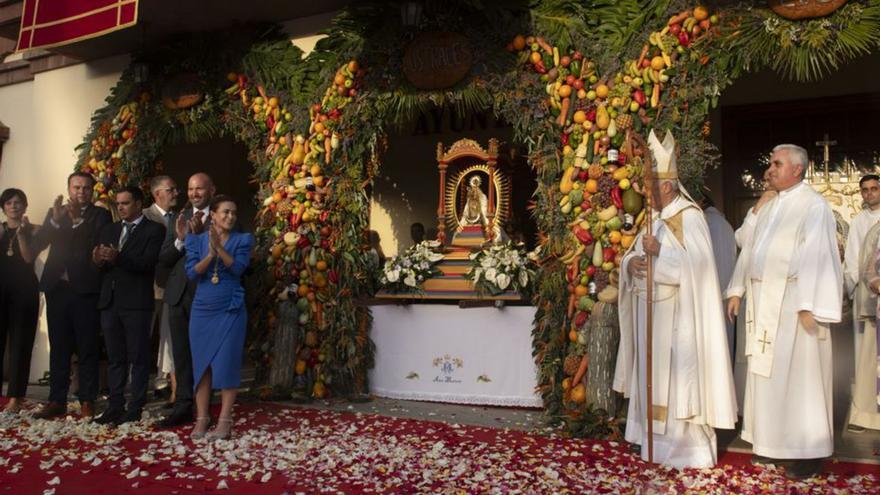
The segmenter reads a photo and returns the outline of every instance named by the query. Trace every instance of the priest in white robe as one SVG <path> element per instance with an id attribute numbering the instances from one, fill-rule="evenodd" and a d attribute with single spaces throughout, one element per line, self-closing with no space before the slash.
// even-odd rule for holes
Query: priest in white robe
<path id="1" fill-rule="evenodd" d="M 794 144 L 774 147 L 767 175 L 769 186 L 779 194 L 767 203 L 750 221 L 754 222 L 738 259 L 734 274 L 727 289 L 729 318 L 737 315 L 743 295 L 746 302 L 746 335 L 745 350 L 748 360 L 742 439 L 752 443 L 757 462 L 786 461 L 788 474 L 793 477 L 806 477 L 820 472 L 821 460 L 833 453 L 832 354 L 830 324 L 840 321 L 843 289 L 842 269 L 837 245 L 835 221 L 830 208 L 822 197 L 803 181 L 807 163 L 807 152 Z"/>
<path id="2" fill-rule="evenodd" d="M 709 229 L 718 280 L 721 288 L 726 288 L 732 275 L 736 263 L 737 246 L 734 230 L 723 214 L 716 208 L 710 198 L 704 195 L 701 205 Z M 728 345 L 732 360 L 735 347 L 735 322 L 727 322 L 726 328 L 728 339 Z"/>
<path id="3" fill-rule="evenodd" d="M 648 460 L 647 404 L 652 405 L 654 462 L 677 468 L 713 466 L 717 460 L 717 444 L 714 428 L 733 429 L 737 418 L 733 383 L 720 289 L 717 278 L 709 230 L 701 210 L 693 202 L 678 182 L 675 164 L 675 143 L 669 132 L 661 144 L 652 131 L 649 141 L 656 169 L 651 184 L 654 200 L 660 211 L 653 226 L 654 236 L 647 236 L 643 229 L 622 261 L 619 294 L 620 339 L 613 388 L 630 399 L 625 436 L 626 440 L 640 445 L 642 458 Z M 646 387 L 646 255 L 651 256 L 654 265 L 653 292 L 653 332 L 652 353 L 653 397 L 648 401 Z"/>
<path id="4" fill-rule="evenodd" d="M 880 430 L 880 375 L 880 353 L 878 353 L 878 335 L 877 330 L 878 302 L 877 295 L 880 291 L 880 274 L 878 270 L 880 256 L 880 222 L 869 229 L 860 252 L 860 262 L 859 279 L 853 298 L 854 311 L 853 318 L 859 320 L 863 325 L 861 342 L 855 357 L 855 375 L 848 421 L 848 429 L 853 432 L 861 432 L 865 429 Z"/>
<path id="5" fill-rule="evenodd" d="M 850 223 L 844 253 L 844 280 L 847 292 L 853 304 L 854 355 L 857 359 L 860 354 L 860 348 L 864 332 L 864 320 L 860 318 L 860 314 L 867 312 L 873 316 L 875 308 L 860 307 L 860 301 L 856 294 L 860 281 L 860 270 L 862 258 L 862 246 L 870 229 L 880 221 L 880 177 L 873 174 L 863 175 L 859 182 L 860 191 L 863 201 L 863 208 L 853 219 Z M 861 291 L 866 292 L 866 286 L 862 283 Z"/>

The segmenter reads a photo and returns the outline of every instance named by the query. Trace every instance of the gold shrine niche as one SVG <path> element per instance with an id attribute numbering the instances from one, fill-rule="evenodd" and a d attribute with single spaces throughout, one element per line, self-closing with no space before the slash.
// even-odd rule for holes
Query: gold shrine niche
<path id="1" fill-rule="evenodd" d="M 511 178 L 498 167 L 498 142 L 494 139 L 489 140 L 487 150 L 472 139 L 460 139 L 447 148 L 440 142 L 437 146 L 437 156 L 439 176 L 437 219 L 437 238 L 444 257 L 436 266 L 442 274 L 425 280 L 419 293 L 393 293 L 381 290 L 378 297 L 396 299 L 471 300 L 478 299 L 516 301 L 523 299 L 519 293 L 511 291 L 496 295 L 481 295 L 475 290 L 473 282 L 466 277 L 471 268 L 471 254 L 489 245 L 507 241 L 509 237 L 502 227 L 510 216 Z"/>

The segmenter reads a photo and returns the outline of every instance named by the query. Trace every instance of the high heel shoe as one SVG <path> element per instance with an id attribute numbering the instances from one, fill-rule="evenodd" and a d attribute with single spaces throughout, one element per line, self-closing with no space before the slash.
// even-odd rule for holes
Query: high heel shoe
<path id="1" fill-rule="evenodd" d="M 196 419 L 196 420 L 191 433 L 190 434 L 190 438 L 193 440 L 199 440 L 205 438 L 207 434 L 207 429 L 210 424 L 211 418 L 209 417 L 200 417 Z"/>
<path id="2" fill-rule="evenodd" d="M 218 422 L 214 429 L 205 436 L 206 440 L 211 441 L 221 439 L 228 439 L 231 435 L 233 422 L 233 418 L 218 418 Z"/>

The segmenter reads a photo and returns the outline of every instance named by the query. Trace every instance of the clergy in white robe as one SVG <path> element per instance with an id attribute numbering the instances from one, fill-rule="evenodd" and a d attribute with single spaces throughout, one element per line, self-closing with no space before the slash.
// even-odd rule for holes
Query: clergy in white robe
<path id="1" fill-rule="evenodd" d="M 880 274 L 878 274 L 878 260 L 880 260 L 880 222 L 871 228 L 866 235 L 860 254 L 859 282 L 856 287 L 853 297 L 854 311 L 853 318 L 860 320 L 863 325 L 861 344 L 857 350 L 855 362 L 855 377 L 848 421 L 850 430 L 858 431 L 861 427 L 880 431 L 880 380 L 877 375 L 880 371 L 880 358 L 878 358 L 877 318 L 878 314 L 878 303 L 877 294 L 880 290 Z"/>
<path id="2" fill-rule="evenodd" d="M 721 288 L 726 288 L 733 273 L 736 261 L 737 247 L 734 230 L 722 213 L 709 203 L 709 205 L 704 205 L 703 212 L 709 229 L 718 280 Z M 735 347 L 735 322 L 727 321 L 726 326 L 729 350 L 732 358 Z"/>
<path id="3" fill-rule="evenodd" d="M 653 226 L 654 236 L 646 236 L 644 228 L 622 260 L 619 297 L 620 339 L 613 388 L 630 399 L 625 434 L 626 441 L 641 445 L 641 458 L 648 460 L 647 403 L 652 407 L 654 461 L 676 468 L 713 466 L 717 460 L 717 444 L 714 428 L 733 429 L 736 421 L 736 406 L 720 290 L 715 269 L 709 230 L 701 210 L 684 194 L 679 193 L 680 186 L 668 166 L 655 173 L 658 178 L 673 177 L 654 182 L 655 197 L 661 210 Z M 647 399 L 646 380 L 646 253 L 652 256 L 654 267 L 653 290 L 653 331 L 652 353 L 653 398 Z M 669 133 L 662 146 L 652 133 L 649 139 L 656 163 L 664 164 L 674 153 L 674 143 Z"/>
<path id="4" fill-rule="evenodd" d="M 836 224 L 830 208 L 821 196 L 802 181 L 807 162 L 806 150 L 793 145 L 780 145 L 775 148 L 770 161 L 769 186 L 778 192 L 750 221 L 755 223 L 746 228 L 752 232 L 746 239 L 727 291 L 729 316 L 735 315 L 744 294 L 746 305 L 746 335 L 745 350 L 748 361 L 742 439 L 752 443 L 755 455 L 778 459 L 821 459 L 833 453 L 832 386 L 832 351 L 829 324 L 840 321 L 843 288 L 842 271 L 836 238 Z M 806 474 L 795 471 L 794 476 Z"/>
<path id="5" fill-rule="evenodd" d="M 847 292 L 853 303 L 854 356 L 858 357 L 864 329 L 863 321 L 858 315 L 867 309 L 859 307 L 859 301 L 855 294 L 860 281 L 860 273 L 862 246 L 869 230 L 880 221 L 880 177 L 870 174 L 862 177 L 859 182 L 864 207 L 853 219 L 850 223 L 844 253 L 844 280 Z M 866 310 L 874 314 L 874 307 Z"/>

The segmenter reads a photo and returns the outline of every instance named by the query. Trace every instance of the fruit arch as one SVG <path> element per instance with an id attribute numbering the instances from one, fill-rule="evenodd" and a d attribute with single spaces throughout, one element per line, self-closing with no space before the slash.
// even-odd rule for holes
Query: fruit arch
<path id="1" fill-rule="evenodd" d="M 597 325 L 616 325 L 616 287 L 620 260 L 643 219 L 642 150 L 634 136 L 653 129 L 674 131 L 680 148 L 679 169 L 690 190 L 697 192 L 705 169 L 715 163 L 717 152 L 706 142 L 708 113 L 722 91 L 742 71 L 768 65 L 795 79 L 817 79 L 844 61 L 874 49 L 880 39 L 880 2 L 852 2 L 824 19 L 790 21 L 769 10 L 756 8 L 715 12 L 670 1 L 577 2 L 550 0 L 515 8 L 500 2 L 447 2 L 411 28 L 400 25 L 398 5 L 386 2 L 361 2 L 338 15 L 327 35 L 307 57 L 276 29 L 239 29 L 232 33 L 188 39 L 137 57 L 95 115 L 76 168 L 95 175 L 97 197 L 111 203 L 116 185 L 140 183 L 162 171 L 157 161 L 166 145 L 226 135 L 246 144 L 260 190 L 255 264 L 259 279 L 249 293 L 260 304 L 252 304 L 248 351 L 264 380 L 270 367 L 271 336 L 284 322 L 276 306 L 286 300 L 298 308 L 299 349 L 289 349 L 296 374 L 310 376 L 308 394 L 319 398 L 367 391 L 365 377 L 373 356 L 368 308 L 355 302 L 375 290 L 367 239 L 369 199 L 365 191 L 376 175 L 389 132 L 431 106 L 450 106 L 461 112 L 489 110 L 513 126 L 515 139 L 524 144 L 538 180 L 532 210 L 540 231 L 540 261 L 533 302 L 537 309 L 533 334 L 533 352 L 539 371 L 538 381 L 548 418 L 565 420 L 573 434 L 600 436 L 616 432 L 614 412 L 598 406 L 587 391 L 587 371 L 591 366 L 585 335 Z M 405 46 L 421 31 L 449 30 L 451 26 L 468 38 L 474 63 L 467 77 L 446 90 L 419 90 L 403 77 L 401 67 Z"/>

